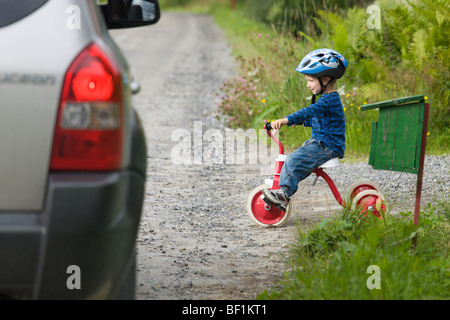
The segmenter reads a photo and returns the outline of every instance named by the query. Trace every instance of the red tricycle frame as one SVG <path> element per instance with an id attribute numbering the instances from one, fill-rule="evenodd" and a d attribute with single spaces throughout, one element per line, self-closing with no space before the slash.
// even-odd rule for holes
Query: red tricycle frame
<path id="1" fill-rule="evenodd" d="M 264 127 L 268 136 L 279 146 L 279 155 L 275 162 L 275 170 L 273 179 L 266 179 L 266 183 L 255 188 L 249 195 L 247 203 L 247 211 L 252 221 L 261 226 L 266 227 L 278 227 L 285 223 L 291 212 L 293 206 L 290 202 L 285 212 L 275 207 L 268 205 L 263 199 L 262 189 L 269 188 L 274 190 L 280 188 L 279 183 L 282 168 L 286 159 L 284 152 L 284 146 L 276 136 L 277 131 L 271 132 L 271 127 L 269 122 Z M 336 200 L 342 207 L 347 208 L 350 204 L 352 209 L 358 208 L 362 214 L 371 213 L 380 218 L 386 210 L 385 200 L 380 188 L 377 184 L 369 181 L 358 181 L 352 185 L 347 193 L 347 199 L 344 200 L 334 182 L 323 169 L 339 165 L 339 158 L 335 158 L 328 161 L 317 168 L 313 172 L 316 176 L 313 186 L 320 176 L 324 179 L 332 192 Z"/>

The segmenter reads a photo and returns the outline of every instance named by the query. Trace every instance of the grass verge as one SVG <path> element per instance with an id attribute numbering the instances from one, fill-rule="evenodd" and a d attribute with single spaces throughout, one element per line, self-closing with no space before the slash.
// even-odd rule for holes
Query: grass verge
<path id="1" fill-rule="evenodd" d="M 375 217 L 367 217 L 362 220 L 360 215 L 344 210 L 334 218 L 323 220 L 306 232 L 299 227 L 297 239 L 291 247 L 288 263 L 291 271 L 285 273 L 285 279 L 271 289 L 260 294 L 257 298 L 262 300 L 269 299 L 298 299 L 315 300 L 319 299 L 336 300 L 373 300 L 450 299 L 450 290 L 449 225 L 450 209 L 448 202 L 428 207 L 422 214 L 418 229 L 412 222 L 412 213 L 408 212 L 397 215 L 387 215 L 381 220 Z M 416 245 L 412 246 L 413 238 L 417 239 Z"/>

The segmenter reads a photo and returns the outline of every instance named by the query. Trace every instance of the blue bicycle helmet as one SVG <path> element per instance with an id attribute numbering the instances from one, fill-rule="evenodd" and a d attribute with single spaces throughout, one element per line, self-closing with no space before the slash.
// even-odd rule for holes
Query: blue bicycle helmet
<path id="1" fill-rule="evenodd" d="M 343 76 L 348 65 L 347 61 L 341 54 L 334 50 L 325 48 L 321 48 L 313 51 L 304 57 L 296 69 L 297 72 L 319 78 L 322 77 L 329 77 L 337 79 L 341 78 Z"/>
<path id="2" fill-rule="evenodd" d="M 341 54 L 334 50 L 325 48 L 318 49 L 311 52 L 304 57 L 296 69 L 297 72 L 318 78 L 321 88 L 320 95 L 326 90 L 326 86 L 334 79 L 338 79 L 343 76 L 348 65 L 348 61 Z M 331 77 L 330 81 L 324 85 L 322 81 L 321 77 Z M 313 93 L 312 103 L 315 103 L 316 96 Z"/>

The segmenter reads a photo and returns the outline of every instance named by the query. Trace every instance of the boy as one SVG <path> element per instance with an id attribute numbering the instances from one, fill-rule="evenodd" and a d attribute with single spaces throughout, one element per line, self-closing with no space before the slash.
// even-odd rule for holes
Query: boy
<path id="1" fill-rule="evenodd" d="M 263 189 L 264 201 L 270 205 L 274 205 L 281 210 L 285 211 L 292 195 L 297 191 L 299 182 L 309 176 L 313 170 L 330 159 L 337 157 L 343 158 L 345 149 L 345 120 L 343 108 L 340 98 L 334 87 L 336 80 L 343 76 L 348 65 L 347 60 L 340 54 L 332 49 L 316 49 L 303 58 L 296 70 L 304 75 L 307 82 L 307 87 L 313 92 L 312 104 L 282 119 L 275 120 L 271 123 L 272 129 L 279 129 L 285 125 L 291 126 L 302 125 L 312 127 L 311 137 L 298 149 L 288 156 L 283 166 L 280 176 L 280 189 L 275 190 Z M 316 103 L 315 99 L 317 94 L 322 94 Z"/>

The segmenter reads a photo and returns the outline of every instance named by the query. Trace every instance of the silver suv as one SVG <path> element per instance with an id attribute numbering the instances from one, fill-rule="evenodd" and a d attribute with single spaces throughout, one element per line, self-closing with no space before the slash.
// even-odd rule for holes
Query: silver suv
<path id="1" fill-rule="evenodd" d="M 0 4 L 0 298 L 13 299 L 123 299 L 134 298 L 136 265 L 135 245 L 143 201 L 147 159 L 145 137 L 138 117 L 131 105 L 131 80 L 128 64 L 106 29 L 149 25 L 159 21 L 160 11 L 157 0 L 34 0 L 30 1 L 2 0 Z"/>

